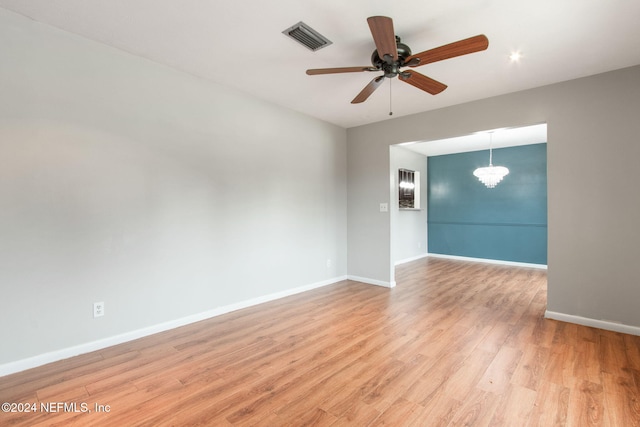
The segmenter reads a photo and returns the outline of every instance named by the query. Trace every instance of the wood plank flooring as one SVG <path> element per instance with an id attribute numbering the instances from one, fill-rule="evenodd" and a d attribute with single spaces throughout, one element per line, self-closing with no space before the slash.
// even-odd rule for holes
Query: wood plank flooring
<path id="1" fill-rule="evenodd" d="M 92 425 L 165 426 L 173 425 L 302 426 L 384 425 L 407 426 L 640 426 L 640 337 L 627 335 L 543 319 L 546 302 L 546 271 L 437 259 L 424 259 L 397 267 L 397 288 L 389 289 L 348 281 L 243 310 L 125 344 L 0 378 L 0 402 L 37 404 L 36 413 L 0 413 L 0 425 L 42 426 Z M 41 403 L 59 411 L 42 412 Z M 96 412 L 96 405 L 102 405 L 103 412 Z"/>

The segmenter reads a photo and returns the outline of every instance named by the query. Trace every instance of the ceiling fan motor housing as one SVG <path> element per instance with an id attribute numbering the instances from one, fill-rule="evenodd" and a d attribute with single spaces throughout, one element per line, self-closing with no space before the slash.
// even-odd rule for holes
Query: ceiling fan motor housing
<path id="1" fill-rule="evenodd" d="M 374 50 L 371 56 L 371 62 L 374 67 L 381 70 L 385 73 L 385 77 L 391 78 L 397 76 L 400 72 L 400 68 L 405 65 L 405 60 L 412 55 L 411 49 L 406 44 L 402 43 L 400 37 L 395 36 L 397 49 L 398 58 L 395 62 L 390 56 L 386 55 L 386 59 L 380 58 L 377 50 Z"/>

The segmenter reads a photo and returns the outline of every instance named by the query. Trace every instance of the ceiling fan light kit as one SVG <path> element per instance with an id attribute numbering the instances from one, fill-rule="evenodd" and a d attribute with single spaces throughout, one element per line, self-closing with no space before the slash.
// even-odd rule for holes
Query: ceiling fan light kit
<path id="1" fill-rule="evenodd" d="M 400 37 L 395 35 L 392 18 L 382 16 L 374 16 L 367 19 L 368 23 L 376 48 L 371 56 L 372 66 L 342 67 L 338 68 L 310 69 L 305 72 L 309 75 L 330 74 L 354 72 L 383 72 L 383 75 L 374 78 L 350 103 L 354 104 L 364 102 L 380 85 L 385 78 L 393 78 L 397 76 L 400 80 L 426 92 L 435 95 L 446 89 L 446 85 L 422 74 L 412 70 L 401 70 L 405 67 L 416 67 L 435 62 L 484 50 L 488 48 L 488 40 L 486 36 L 480 35 L 414 54 L 406 44 L 402 43 Z"/>

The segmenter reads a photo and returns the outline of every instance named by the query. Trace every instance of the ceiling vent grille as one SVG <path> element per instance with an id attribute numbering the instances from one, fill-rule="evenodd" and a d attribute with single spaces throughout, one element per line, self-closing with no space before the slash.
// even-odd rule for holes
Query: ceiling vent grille
<path id="1" fill-rule="evenodd" d="M 316 51 L 324 47 L 328 46 L 333 43 L 303 22 L 302 21 L 282 32 L 284 34 L 292 38 L 304 46 L 313 51 Z"/>

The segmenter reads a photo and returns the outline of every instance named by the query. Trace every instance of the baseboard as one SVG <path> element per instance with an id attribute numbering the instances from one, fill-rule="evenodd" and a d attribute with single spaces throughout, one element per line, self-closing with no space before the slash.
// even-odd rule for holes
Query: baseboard
<path id="1" fill-rule="evenodd" d="M 394 281 L 390 282 L 386 282 L 374 279 L 367 278 L 356 276 L 349 275 L 346 279 L 359 282 L 388 288 L 392 288 L 396 286 L 396 282 Z"/>
<path id="2" fill-rule="evenodd" d="M 155 325 L 94 341 L 58 350 L 0 365 L 0 377 L 62 360 L 127 342 L 211 318 L 231 312 L 304 292 L 346 280 L 348 276 L 341 276 L 312 284 L 291 289 L 284 291 L 263 296 L 225 306 Z"/>
<path id="3" fill-rule="evenodd" d="M 539 264 L 507 261 L 468 257 L 442 254 L 436 254 L 430 253 L 426 255 L 429 257 L 448 259 L 466 261 L 474 262 L 478 262 L 501 265 L 522 267 L 542 269 L 547 269 L 547 264 Z"/>
<path id="4" fill-rule="evenodd" d="M 545 318 L 592 327 L 600 329 L 623 333 L 633 335 L 640 336 L 640 327 L 627 325 L 612 321 L 600 320 L 556 312 L 547 310 L 545 313 Z"/>
<path id="5" fill-rule="evenodd" d="M 424 253 L 413 257 L 407 258 L 401 260 L 395 261 L 394 265 L 396 266 L 414 261 L 427 257 L 430 255 L 428 253 Z"/>

